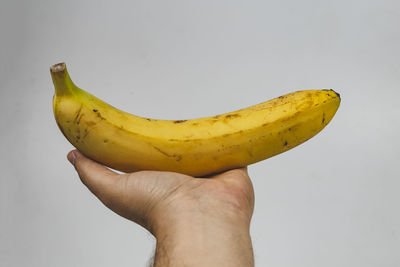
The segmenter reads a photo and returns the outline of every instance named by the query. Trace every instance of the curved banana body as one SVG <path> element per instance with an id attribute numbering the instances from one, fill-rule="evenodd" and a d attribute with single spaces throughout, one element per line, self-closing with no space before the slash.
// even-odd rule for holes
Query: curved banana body
<path id="1" fill-rule="evenodd" d="M 314 90 L 298 91 L 240 110 L 216 116 L 187 120 L 159 120 L 135 116 L 117 109 L 75 86 L 70 78 L 64 63 L 53 65 L 50 70 L 55 88 L 53 103 L 54 115 L 60 129 L 70 143 L 87 156 L 111 168 L 126 172 L 145 170 L 157 170 L 178 172 L 194 176 L 202 176 L 252 164 L 288 150 L 306 141 L 324 128 L 336 113 L 340 103 L 340 96 L 332 90 Z"/>

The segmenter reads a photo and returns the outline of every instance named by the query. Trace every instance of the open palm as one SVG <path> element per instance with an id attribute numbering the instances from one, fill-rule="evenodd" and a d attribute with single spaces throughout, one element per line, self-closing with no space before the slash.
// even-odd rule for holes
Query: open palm
<path id="1" fill-rule="evenodd" d="M 149 171 L 143 171 L 127 174 L 119 174 L 87 158 L 76 150 L 69 152 L 68 158 L 74 165 L 83 183 L 109 208 L 118 214 L 141 225 L 153 233 L 158 223 L 171 222 L 194 212 L 202 212 L 209 216 L 234 215 L 241 214 L 246 219 L 250 221 L 254 206 L 254 194 L 252 184 L 247 172 L 247 168 L 236 169 L 205 178 L 195 178 L 187 175 L 171 172 Z"/>

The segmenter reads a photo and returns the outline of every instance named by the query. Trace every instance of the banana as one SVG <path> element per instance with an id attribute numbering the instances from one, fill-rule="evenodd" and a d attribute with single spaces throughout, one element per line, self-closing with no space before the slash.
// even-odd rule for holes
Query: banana
<path id="1" fill-rule="evenodd" d="M 136 116 L 117 109 L 76 86 L 69 75 L 64 62 L 51 66 L 50 71 L 55 88 L 53 103 L 54 116 L 60 129 L 70 143 L 87 156 L 113 169 L 125 172 L 131 172 L 143 170 L 156 170 L 177 172 L 193 176 L 203 176 L 253 164 L 286 151 L 306 141 L 322 130 L 332 119 L 340 104 L 340 95 L 332 90 L 311 90 L 297 91 L 247 108 L 216 116 L 185 120 L 161 120 Z"/>

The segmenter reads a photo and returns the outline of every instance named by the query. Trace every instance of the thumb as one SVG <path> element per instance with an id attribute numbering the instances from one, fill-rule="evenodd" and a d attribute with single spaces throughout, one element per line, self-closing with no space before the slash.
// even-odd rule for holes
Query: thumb
<path id="1" fill-rule="evenodd" d="M 73 150 L 67 154 L 67 158 L 75 168 L 81 180 L 93 194 L 94 194 L 105 204 L 109 203 L 118 192 L 116 192 L 118 187 L 116 185 L 120 178 L 120 175 L 104 166 L 86 157 L 81 153 L 77 150 Z"/>
<path id="2" fill-rule="evenodd" d="M 133 186 L 127 187 L 128 184 L 134 185 L 137 179 L 128 179 L 128 176 L 119 174 L 96 162 L 86 157 L 76 149 L 68 153 L 67 158 L 74 166 L 81 180 L 94 195 L 107 207 L 119 215 L 135 222 L 147 228 L 146 208 L 147 208 L 143 201 L 146 197 L 142 194 L 147 190 L 141 190 L 141 186 Z"/>

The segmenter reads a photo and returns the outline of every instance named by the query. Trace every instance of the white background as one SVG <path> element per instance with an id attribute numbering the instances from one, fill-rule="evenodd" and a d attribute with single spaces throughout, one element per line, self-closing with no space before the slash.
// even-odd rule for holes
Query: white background
<path id="1" fill-rule="evenodd" d="M 57 128 L 52 112 L 52 98 L 54 91 L 49 72 L 50 65 L 66 61 L 71 77 L 77 85 L 117 107 L 137 115 L 166 119 L 183 119 L 215 115 L 256 104 L 292 91 L 304 89 L 333 88 L 342 95 L 342 104 L 332 122 L 317 136 L 293 150 L 249 167 L 249 172 L 255 187 L 256 205 L 251 229 L 257 266 L 400 267 L 400 214 L 399 128 L 400 108 L 400 1 L 362 0 L 204 1 L 22 1 L 2 0 L 0 4 L 0 150 L 0 266 L 59 266 L 146 266 L 153 253 L 155 239 L 145 230 L 109 211 L 82 185 L 71 165 L 66 161 L 66 154 L 72 147 Z"/>

